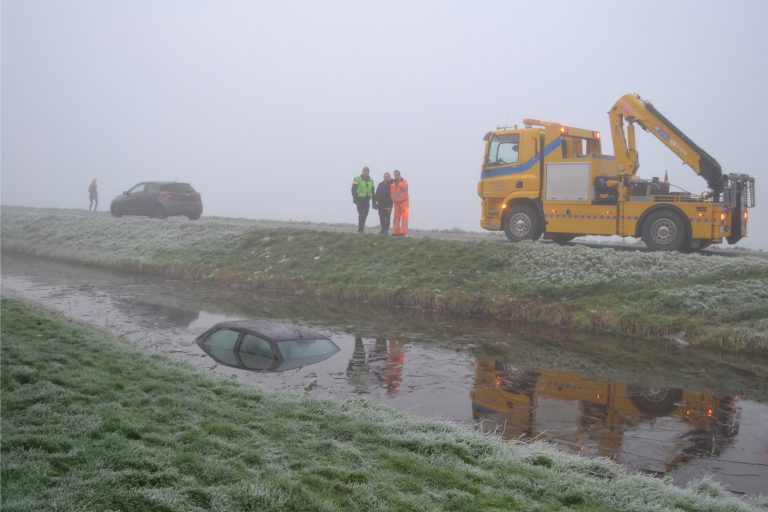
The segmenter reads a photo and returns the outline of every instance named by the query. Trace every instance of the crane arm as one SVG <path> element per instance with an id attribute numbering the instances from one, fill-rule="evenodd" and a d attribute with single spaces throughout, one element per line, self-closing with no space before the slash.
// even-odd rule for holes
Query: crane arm
<path id="1" fill-rule="evenodd" d="M 642 100 L 637 94 L 626 94 L 617 101 L 609 112 L 609 117 L 616 160 L 618 169 L 621 174 L 635 175 L 639 166 L 639 160 L 635 142 L 634 122 L 656 137 L 698 174 L 705 178 L 711 190 L 717 194 L 723 191 L 723 174 L 720 164 L 711 156 L 692 141 L 680 130 L 653 107 L 652 103 Z M 624 127 L 625 122 L 628 123 L 626 135 Z"/>

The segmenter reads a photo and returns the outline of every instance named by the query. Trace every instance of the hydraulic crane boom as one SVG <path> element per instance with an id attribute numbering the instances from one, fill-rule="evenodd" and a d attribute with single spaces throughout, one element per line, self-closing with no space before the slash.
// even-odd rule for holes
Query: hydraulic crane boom
<path id="1" fill-rule="evenodd" d="M 653 107 L 651 103 L 643 100 L 636 94 L 626 94 L 617 101 L 609 112 L 612 136 L 618 173 L 623 174 L 635 175 L 639 166 L 639 160 L 635 142 L 634 122 L 656 137 L 698 174 L 705 178 L 709 187 L 716 194 L 723 192 L 724 182 L 722 168 L 716 160 L 692 141 L 680 130 Z M 624 122 L 629 123 L 625 135 Z"/>

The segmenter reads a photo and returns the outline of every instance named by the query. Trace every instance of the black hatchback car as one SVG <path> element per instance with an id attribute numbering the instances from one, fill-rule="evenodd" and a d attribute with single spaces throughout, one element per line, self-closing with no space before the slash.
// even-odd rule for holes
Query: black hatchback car
<path id="1" fill-rule="evenodd" d="M 228 366 L 253 371 L 283 371 L 298 368 L 323 361 L 340 351 L 339 347 L 326 336 L 290 325 L 267 320 L 243 320 L 220 322 L 198 337 L 195 342 L 216 362 Z"/>
<path id="2" fill-rule="evenodd" d="M 144 215 L 157 218 L 164 218 L 170 216 L 185 215 L 191 220 L 198 220 L 202 213 L 202 202 L 200 194 L 188 183 L 172 182 L 141 182 L 113 199 L 111 205 L 110 210 L 113 216 L 118 217 L 125 215 Z"/>

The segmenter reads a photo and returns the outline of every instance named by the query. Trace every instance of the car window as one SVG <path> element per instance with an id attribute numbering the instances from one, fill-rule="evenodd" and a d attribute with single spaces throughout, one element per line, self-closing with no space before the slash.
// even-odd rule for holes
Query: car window
<path id="1" fill-rule="evenodd" d="M 285 360 L 309 358 L 332 353 L 339 349 L 330 339 L 303 339 L 301 340 L 290 340 L 282 341 L 277 344 L 279 352 Z"/>
<path id="2" fill-rule="evenodd" d="M 272 359 L 276 359 L 269 343 L 262 338 L 248 334 L 246 334 L 243 339 L 240 349 L 240 354 L 249 354 Z"/>
<path id="3" fill-rule="evenodd" d="M 211 348 L 228 350 L 232 351 L 236 345 L 240 332 L 229 329 L 222 329 L 213 333 L 206 338 L 203 343 L 207 346 Z"/>
<path id="4" fill-rule="evenodd" d="M 160 190 L 160 186 L 157 184 L 147 184 L 146 189 L 147 192 L 159 192 Z"/>
<path id="5" fill-rule="evenodd" d="M 133 194 L 134 193 L 144 192 L 145 190 L 146 184 L 141 184 L 137 185 L 130 189 L 129 193 Z"/>
<path id="6" fill-rule="evenodd" d="M 194 188 L 190 185 L 186 183 L 171 183 L 165 184 L 161 187 L 161 190 L 171 192 L 186 193 L 195 192 Z"/>

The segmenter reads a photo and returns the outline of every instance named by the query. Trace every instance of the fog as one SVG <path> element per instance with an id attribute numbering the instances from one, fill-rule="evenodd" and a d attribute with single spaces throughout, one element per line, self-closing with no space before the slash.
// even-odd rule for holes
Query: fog
<path id="1" fill-rule="evenodd" d="M 724 3 L 712 1 L 585 2 L 388 2 L 112 1 L 2 0 L 1 139 L 2 204 L 87 209 L 89 181 L 98 179 L 101 210 L 107 210 L 111 199 L 141 180 L 189 181 L 203 196 L 205 215 L 353 224 L 358 217 L 350 195 L 351 180 L 366 165 L 377 182 L 385 171 L 399 169 L 410 184 L 412 228 L 479 230 L 480 201 L 476 194 L 484 133 L 530 116 L 603 132 L 605 153 L 612 153 L 607 111 L 623 93 L 638 92 L 730 172 L 746 172 L 756 177 L 758 207 L 751 212 L 750 235 L 739 246 L 768 249 L 766 222 L 768 186 L 762 131 L 767 119 L 765 52 L 768 48 L 768 3 L 760 1 Z M 673 184 L 698 194 L 707 184 L 652 136 L 641 132 L 638 137 L 641 178 L 668 175 Z M 378 224 L 373 212 L 367 224 Z"/>

